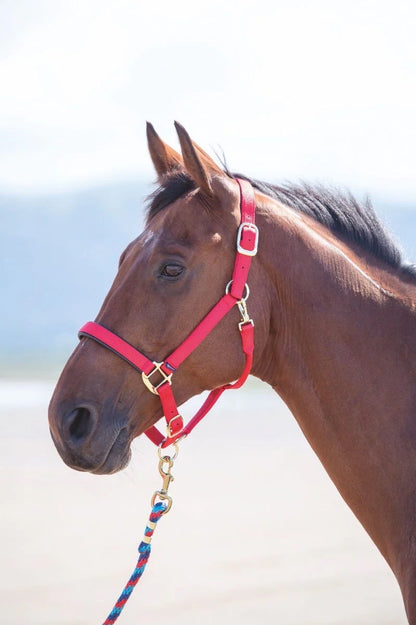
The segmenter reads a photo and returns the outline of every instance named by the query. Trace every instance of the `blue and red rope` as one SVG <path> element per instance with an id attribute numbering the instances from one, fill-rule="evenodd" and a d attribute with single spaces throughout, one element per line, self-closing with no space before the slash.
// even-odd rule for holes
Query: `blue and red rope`
<path id="1" fill-rule="evenodd" d="M 151 540 L 157 523 L 168 507 L 166 503 L 158 502 L 153 506 L 144 535 L 144 539 L 139 545 L 138 550 L 140 554 L 135 568 L 131 576 L 116 603 L 103 625 L 112 625 L 115 623 L 138 582 L 143 574 L 151 552 Z"/>

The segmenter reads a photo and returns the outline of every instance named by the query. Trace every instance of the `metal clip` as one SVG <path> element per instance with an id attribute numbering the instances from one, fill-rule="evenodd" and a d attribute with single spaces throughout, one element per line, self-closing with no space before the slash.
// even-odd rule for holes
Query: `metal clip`
<path id="1" fill-rule="evenodd" d="M 250 321 L 250 319 L 247 308 L 246 300 L 244 299 L 243 299 L 237 302 L 237 303 L 241 316 L 241 323 L 246 323 Z"/>
<path id="2" fill-rule="evenodd" d="M 241 321 L 238 325 L 241 333 L 242 327 L 242 326 L 250 322 L 253 327 L 254 327 L 254 323 L 252 319 L 250 317 L 248 313 L 246 301 L 247 301 L 249 294 L 248 284 L 247 287 L 247 292 L 246 297 L 243 298 L 239 301 L 237 303 L 241 316 Z"/>
<path id="3" fill-rule="evenodd" d="M 173 456 L 166 455 L 162 456 L 161 453 L 161 446 L 158 447 L 159 463 L 158 469 L 163 481 L 161 489 L 155 492 L 151 500 L 151 504 L 153 507 L 157 499 L 167 502 L 167 506 L 163 514 L 166 514 L 170 509 L 172 505 L 172 498 L 168 493 L 170 483 L 175 479 L 171 472 L 171 469 L 177 456 L 179 450 L 178 445 L 174 442 L 174 449 L 175 451 Z"/>

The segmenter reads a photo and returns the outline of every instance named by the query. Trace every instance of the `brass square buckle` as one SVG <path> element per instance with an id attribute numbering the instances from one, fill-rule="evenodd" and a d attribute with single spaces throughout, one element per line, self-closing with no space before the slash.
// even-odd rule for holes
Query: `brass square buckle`
<path id="1" fill-rule="evenodd" d="M 237 251 L 242 254 L 248 256 L 254 256 L 257 254 L 258 248 L 259 231 L 256 225 L 248 222 L 243 222 L 239 227 L 237 235 Z M 253 250 L 248 250 L 241 246 L 241 241 L 244 230 L 249 230 L 253 232 L 255 236 L 255 238 Z"/>
<path id="2" fill-rule="evenodd" d="M 166 374 L 161 367 L 165 362 L 157 362 L 153 361 L 154 369 L 147 375 L 142 371 L 142 378 L 144 383 L 148 390 L 154 394 L 159 395 L 158 390 L 161 386 L 167 382 L 170 386 L 172 383 L 171 379 L 172 377 L 172 373 Z M 163 378 L 157 385 L 153 385 L 150 379 L 155 373 L 159 373 Z"/>

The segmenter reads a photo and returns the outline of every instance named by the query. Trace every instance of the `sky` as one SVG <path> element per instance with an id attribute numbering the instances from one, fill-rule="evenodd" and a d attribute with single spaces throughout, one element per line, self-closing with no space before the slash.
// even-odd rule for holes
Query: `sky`
<path id="1" fill-rule="evenodd" d="M 416 200 L 415 154 L 416 136 L 416 5 L 413 0 L 402 1 L 368 0 L 237 0 L 200 2 L 196 0 L 155 1 L 129 0 L 0 0 L 0 192 L 40 193 L 74 189 L 110 181 L 154 178 L 145 142 L 145 121 L 150 119 L 164 140 L 177 147 L 173 119 L 179 120 L 201 146 L 212 154 L 224 152 L 230 169 L 271 181 L 303 179 L 338 185 L 399 202 Z"/>

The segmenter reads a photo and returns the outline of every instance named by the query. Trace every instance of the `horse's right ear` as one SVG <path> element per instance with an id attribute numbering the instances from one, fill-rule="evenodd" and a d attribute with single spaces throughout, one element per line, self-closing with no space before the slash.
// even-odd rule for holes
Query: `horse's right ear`
<path id="1" fill-rule="evenodd" d="M 188 133 L 185 129 L 179 122 L 175 121 L 175 126 L 178 136 L 180 142 L 185 169 L 197 185 L 209 196 L 213 194 L 211 183 L 211 179 L 213 175 L 224 175 L 224 173 L 205 151 L 192 141 Z"/>
<path id="2" fill-rule="evenodd" d="M 166 175 L 179 170 L 183 170 L 184 168 L 182 157 L 172 148 L 163 142 L 156 132 L 153 125 L 148 121 L 146 130 L 147 134 L 148 146 L 151 158 L 158 176 L 160 182 Z"/>

